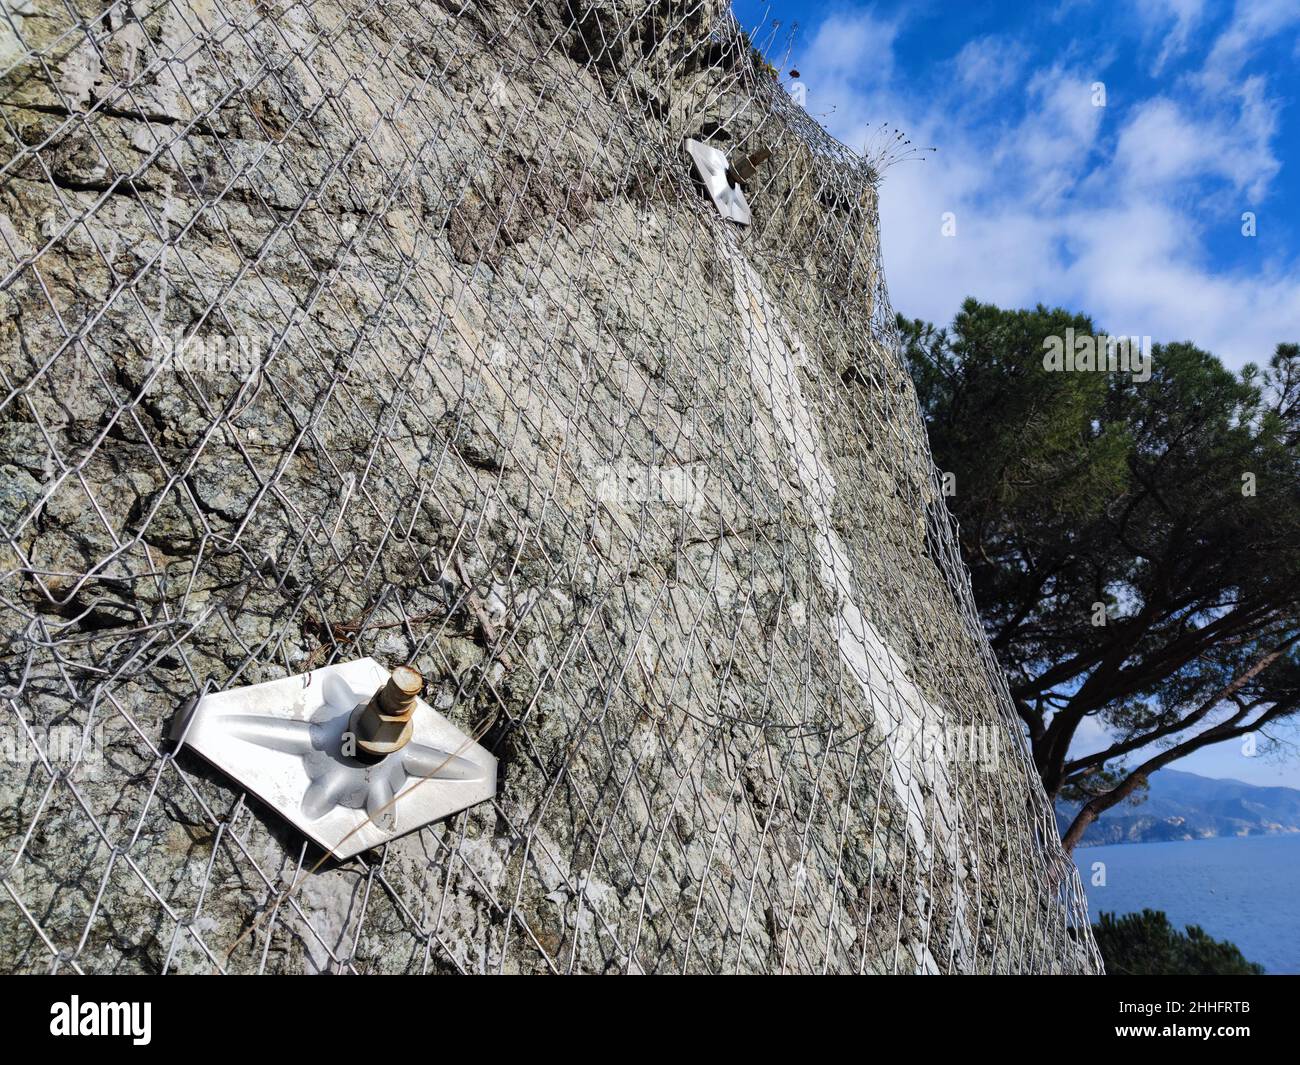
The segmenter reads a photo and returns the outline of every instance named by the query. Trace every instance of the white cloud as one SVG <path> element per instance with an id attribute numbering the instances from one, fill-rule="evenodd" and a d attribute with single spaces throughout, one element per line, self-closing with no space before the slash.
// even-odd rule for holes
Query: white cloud
<path id="1" fill-rule="evenodd" d="M 1206 61 L 1202 76 L 1207 86 L 1214 89 L 1231 83 L 1260 45 L 1285 30 L 1292 29 L 1300 25 L 1300 0 L 1238 0 L 1228 26 L 1216 40 Z"/>
<path id="2" fill-rule="evenodd" d="M 972 39 L 963 47 L 954 60 L 955 73 L 962 90 L 977 100 L 984 99 L 1005 89 L 1016 82 L 1027 58 L 1027 50 L 1022 43 L 1002 35 L 990 35 Z"/>
<path id="3" fill-rule="evenodd" d="M 818 71 L 823 78 L 851 78 L 860 83 L 887 82 L 893 73 L 894 45 L 899 29 L 898 22 L 876 17 L 870 10 L 848 15 L 832 15 L 821 24 L 808 50 L 805 65 Z"/>
<path id="4" fill-rule="evenodd" d="M 1231 80 L 1177 79 L 1154 97 L 1107 108 L 1092 107 L 1091 82 L 1104 79 L 1105 63 L 1091 57 L 1029 69 L 1021 58 L 1012 78 L 999 69 L 1000 44 L 996 38 L 978 38 L 948 60 L 949 82 L 928 95 L 890 80 L 899 25 L 868 14 L 824 23 L 803 65 L 813 113 L 835 109 L 827 124 L 844 142 L 860 147 L 869 128 L 883 117 L 905 129 L 915 142 L 941 146 L 925 163 L 903 163 L 887 173 L 880 192 L 886 272 L 895 306 L 905 314 L 947 324 L 966 295 L 1012 307 L 1046 302 L 1089 313 L 1102 329 L 1150 335 L 1157 341 L 1191 340 L 1235 365 L 1266 360 L 1279 341 L 1300 339 L 1300 264 L 1291 248 L 1247 266 L 1218 268 L 1205 247 L 1211 229 L 1236 231 L 1243 210 L 1259 210 L 1281 166 L 1275 152 L 1279 107 L 1262 76 L 1244 73 L 1244 58 Z M 1260 0 L 1268 17 L 1239 10 L 1211 50 L 1224 71 L 1228 55 L 1242 56 L 1244 26 L 1286 25 L 1273 0 Z M 1160 4 L 1176 35 L 1181 24 L 1189 35 L 1204 22 L 1199 5 Z M 943 213 L 956 214 L 957 236 L 941 235 Z M 1009 122 L 995 120 L 1002 103 L 1025 117 Z M 1261 212 L 1261 237 L 1248 250 L 1266 249 L 1267 210 Z M 990 83 L 997 84 L 991 99 L 971 90 Z"/>
<path id="5" fill-rule="evenodd" d="M 1024 121 L 997 145 L 997 157 L 1003 164 L 1019 167 L 1020 175 L 1032 186 L 1028 191 L 1031 198 L 1045 205 L 1065 194 L 1084 177 L 1089 168 L 1089 158 L 1096 141 L 1104 110 L 1092 104 L 1092 77 L 1056 66 L 1035 73 L 1028 85 L 1030 111 Z"/>
<path id="6" fill-rule="evenodd" d="M 1061 278 L 1063 290 L 1077 294 L 1077 306 L 1091 314 L 1101 327 L 1116 333 L 1151 335 L 1158 341 L 1190 340 L 1235 365 L 1267 359 L 1278 341 L 1293 339 L 1300 328 L 1300 281 L 1293 272 L 1262 269 L 1250 274 L 1215 274 L 1206 269 L 1194 234 L 1184 213 L 1150 200 L 1139 199 L 1109 210 L 1080 212 L 1065 221 L 1065 233 L 1073 242 L 1074 257 Z"/>
<path id="7" fill-rule="evenodd" d="M 1140 104 L 1118 137 L 1113 160 L 1128 188 L 1152 191 L 1161 187 L 1218 178 L 1229 183 L 1233 191 L 1259 199 L 1281 167 L 1270 146 L 1277 129 L 1276 105 L 1265 96 L 1263 78 L 1249 78 L 1236 92 L 1237 109 L 1222 107 L 1211 113 L 1194 116 L 1190 108 L 1166 97 L 1157 97 Z"/>
<path id="8" fill-rule="evenodd" d="M 1153 72 L 1159 74 L 1170 60 L 1184 54 L 1188 49 L 1192 31 L 1198 27 L 1204 17 L 1205 9 L 1204 0 L 1144 0 L 1139 6 L 1139 13 L 1149 30 L 1156 30 L 1164 33 L 1160 51 L 1153 65 Z"/>

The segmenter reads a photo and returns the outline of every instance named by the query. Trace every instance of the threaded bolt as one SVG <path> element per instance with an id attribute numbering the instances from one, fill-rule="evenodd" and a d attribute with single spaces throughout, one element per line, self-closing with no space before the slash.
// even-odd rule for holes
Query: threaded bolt
<path id="1" fill-rule="evenodd" d="M 409 741 L 413 732 L 412 719 L 416 703 L 425 681 L 419 671 L 408 665 L 402 665 L 394 670 L 385 684 L 373 695 L 356 720 L 356 743 L 359 752 L 371 759 L 380 759 L 404 747 Z"/>
<path id="2" fill-rule="evenodd" d="M 407 720 L 413 711 L 419 695 L 423 688 L 424 681 L 420 672 L 409 665 L 397 666 L 379 693 L 384 715 Z"/>

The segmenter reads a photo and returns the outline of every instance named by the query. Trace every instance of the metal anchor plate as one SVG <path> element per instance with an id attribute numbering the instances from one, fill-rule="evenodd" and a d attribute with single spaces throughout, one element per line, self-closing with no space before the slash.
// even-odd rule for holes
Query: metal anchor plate
<path id="1" fill-rule="evenodd" d="M 684 142 L 684 146 L 694 162 L 697 171 L 717 209 L 723 217 L 744 225 L 751 224 L 751 212 L 743 191 L 738 184 L 734 186 L 727 177 L 729 165 L 727 156 L 720 150 L 704 143 L 688 138 Z"/>
<path id="2" fill-rule="evenodd" d="M 495 796 L 498 760 L 421 699 L 416 702 L 410 743 L 372 764 L 344 754 L 345 733 L 352 733 L 355 714 L 389 680 L 390 673 L 372 659 L 366 658 L 268 682 L 207 695 L 177 721 L 172 735 L 268 804 L 334 857 L 344 859 Z"/>

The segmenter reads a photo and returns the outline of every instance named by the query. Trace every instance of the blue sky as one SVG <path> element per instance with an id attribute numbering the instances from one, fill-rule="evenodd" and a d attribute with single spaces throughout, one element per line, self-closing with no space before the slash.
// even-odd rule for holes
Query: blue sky
<path id="1" fill-rule="evenodd" d="M 1278 342 L 1300 339 L 1300 0 L 1135 0 L 1050 0 L 1044 3 L 821 3 L 816 0 L 779 0 L 770 6 L 740 0 L 734 10 L 761 44 L 773 19 L 782 22 L 772 60 L 780 65 L 791 23 L 799 23 L 789 64 L 807 87 L 806 108 L 843 142 L 861 150 L 876 126 L 899 126 L 915 143 L 939 148 L 924 161 L 901 161 L 887 170 L 881 188 L 882 243 L 892 302 L 901 313 L 946 325 L 967 295 L 1006 306 L 1055 305 L 1090 314 L 1103 332 L 1196 342 L 1234 367 L 1267 360 Z M 1198 752 L 1177 767 L 1211 776 L 1300 787 L 1300 764 L 1244 755 L 1239 741 Z M 1080 736 L 1079 747 L 1094 749 L 1104 738 L 1098 729 Z M 1256 237 L 1242 235 L 1244 212 L 1255 213 Z M 942 235 L 944 212 L 955 214 L 956 236 Z M 1105 86 L 1104 106 L 1095 106 L 1097 82 Z"/>
<path id="2" fill-rule="evenodd" d="M 778 0 L 770 8 L 745 0 L 734 7 L 747 27 L 799 23 L 792 59 L 807 87 L 807 109 L 841 140 L 859 149 L 878 123 L 898 125 L 917 143 L 939 148 L 924 162 L 901 162 L 887 171 L 881 193 L 882 239 L 892 302 L 904 314 L 946 324 L 966 295 L 1013 307 L 1043 302 L 1089 313 L 1104 331 L 1197 342 L 1233 366 L 1265 361 L 1279 340 L 1300 340 L 1300 59 L 1300 0 L 1135 0 L 1051 0 L 1045 3 L 821 3 L 816 0 Z M 1257 237 L 1242 236 L 1243 212 L 1256 214 Z M 941 235 L 943 213 L 956 215 L 956 236 Z M 1093 106 L 1096 82 L 1105 86 L 1105 106 Z"/>

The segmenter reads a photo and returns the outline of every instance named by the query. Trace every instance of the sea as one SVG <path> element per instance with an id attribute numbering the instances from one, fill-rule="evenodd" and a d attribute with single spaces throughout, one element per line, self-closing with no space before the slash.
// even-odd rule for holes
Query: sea
<path id="1" fill-rule="evenodd" d="M 1248 960 L 1262 965 L 1269 974 L 1300 974 L 1300 834 L 1270 836 L 1228 837 L 1188 841 L 1139 843 L 1077 848 L 1074 857 L 1087 892 L 1090 920 L 1096 921 L 1101 911 L 1124 913 L 1149 909 L 1163 910 L 1178 929 L 1196 923 L 1214 938 L 1235 943 Z M 1104 872 L 1104 884 L 1096 882 Z"/>

